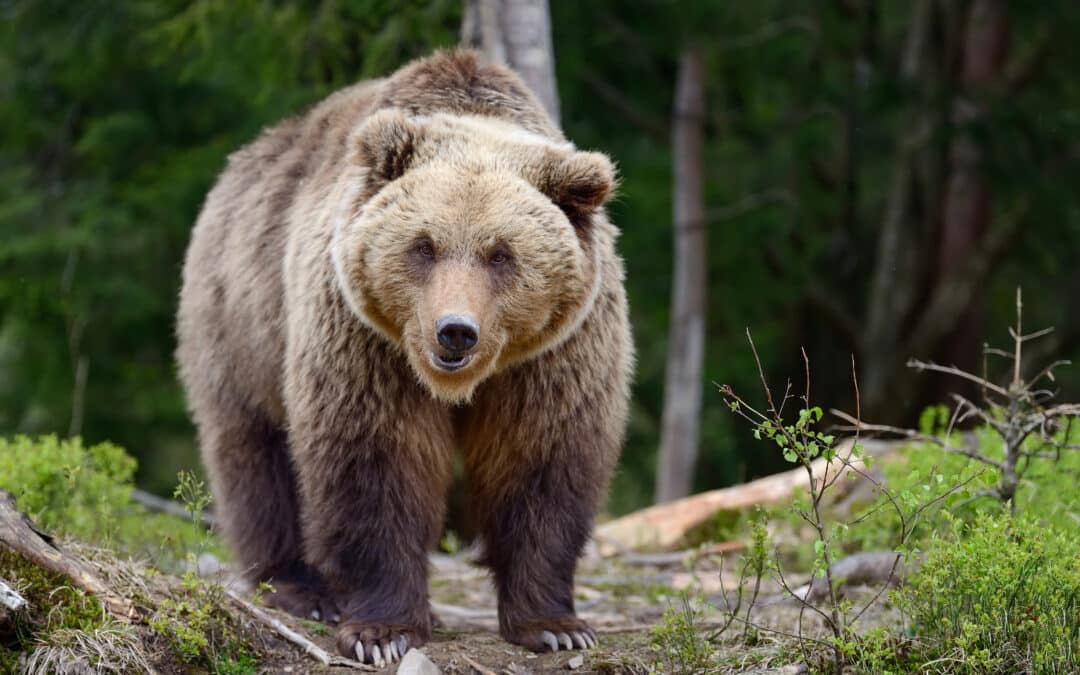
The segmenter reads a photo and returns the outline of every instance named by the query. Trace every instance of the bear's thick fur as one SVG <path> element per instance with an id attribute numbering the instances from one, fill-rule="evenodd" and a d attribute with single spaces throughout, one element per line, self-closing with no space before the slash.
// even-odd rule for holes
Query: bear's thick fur
<path id="1" fill-rule="evenodd" d="M 384 80 L 361 83 L 336 93 L 301 116 L 282 122 L 233 155 L 198 218 L 186 258 L 178 319 L 178 358 L 225 535 L 251 578 L 274 584 L 267 601 L 293 613 L 338 622 L 339 651 L 379 663 L 429 639 L 432 627 L 427 594 L 427 555 L 440 533 L 454 454 L 464 454 L 469 504 L 494 575 L 502 636 L 534 650 L 591 646 L 596 635 L 574 614 L 573 572 L 618 455 L 624 430 L 633 355 L 615 230 L 602 210 L 615 181 L 611 162 L 601 154 L 578 151 L 565 140 L 521 81 L 506 68 L 484 64 L 474 52 L 453 50 L 416 61 Z"/>

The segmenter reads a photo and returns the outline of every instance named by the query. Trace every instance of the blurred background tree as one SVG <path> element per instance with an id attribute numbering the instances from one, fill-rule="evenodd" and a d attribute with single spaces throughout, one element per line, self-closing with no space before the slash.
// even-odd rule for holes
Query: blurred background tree
<path id="1" fill-rule="evenodd" d="M 673 270 L 673 103 L 681 53 L 695 49 L 703 69 L 704 256 L 704 353 L 696 467 L 691 490 L 726 485 L 779 469 L 735 428 L 711 382 L 725 381 L 749 391 L 757 374 L 744 342 L 748 325 L 772 373 L 801 373 L 800 346 L 805 345 L 815 366 L 815 398 L 826 405 L 852 408 L 849 363 L 854 352 L 862 379 L 864 412 L 881 422 L 910 421 L 922 407 L 943 398 L 941 382 L 910 378 L 903 364 L 909 356 L 977 365 L 987 331 L 1009 324 L 1014 287 L 1025 286 L 1027 326 L 1056 325 L 1056 335 L 1032 361 L 1080 352 L 1080 194 L 1080 91 L 1074 75 L 1080 65 L 1080 5 L 1067 1 L 946 0 L 719 3 L 708 0 L 640 2 L 551 0 L 550 6 L 558 105 L 565 130 L 581 146 L 606 151 L 618 161 L 624 182 L 611 216 L 620 225 L 639 360 L 627 446 L 609 505 L 617 513 L 653 500 L 668 354 Z M 0 434 L 53 432 L 121 443 L 140 459 L 139 482 L 152 490 L 168 490 L 179 468 L 196 466 L 197 452 L 173 365 L 173 318 L 183 252 L 200 203 L 229 154 L 263 128 L 355 80 L 382 75 L 418 55 L 459 43 L 463 13 L 462 1 L 102 0 L 0 0 Z M 1074 398 L 1080 385 L 1075 368 L 1060 385 Z"/>

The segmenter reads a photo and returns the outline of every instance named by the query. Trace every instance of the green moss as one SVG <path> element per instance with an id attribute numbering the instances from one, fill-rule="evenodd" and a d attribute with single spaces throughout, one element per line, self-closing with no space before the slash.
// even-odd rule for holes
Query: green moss
<path id="1" fill-rule="evenodd" d="M 28 649 L 36 642 L 46 640 L 50 633 L 63 629 L 91 631 L 101 627 L 108 618 L 103 608 L 97 599 L 83 591 L 72 587 L 66 578 L 43 570 L 7 548 L 0 548 L 0 573 L 17 586 L 29 605 L 29 614 L 16 618 L 13 642 L 8 645 L 14 653 Z"/>

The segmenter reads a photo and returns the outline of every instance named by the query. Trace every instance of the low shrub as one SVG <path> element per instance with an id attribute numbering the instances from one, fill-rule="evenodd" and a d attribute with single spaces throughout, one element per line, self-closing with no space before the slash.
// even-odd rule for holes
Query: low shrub
<path id="1" fill-rule="evenodd" d="M 1072 530 L 1058 529 L 1027 515 L 1012 517 L 1006 513 L 995 513 L 968 522 L 948 515 L 949 527 L 931 537 L 922 568 L 895 597 L 910 621 L 918 646 L 911 655 L 919 672 L 982 673 L 1072 673 L 1080 671 L 1080 558 L 1080 537 Z"/>

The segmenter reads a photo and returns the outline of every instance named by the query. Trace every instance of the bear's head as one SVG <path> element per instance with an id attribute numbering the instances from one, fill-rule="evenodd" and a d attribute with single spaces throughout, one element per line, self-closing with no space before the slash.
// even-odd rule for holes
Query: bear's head
<path id="1" fill-rule="evenodd" d="M 612 193 L 616 176 L 610 160 L 602 154 L 582 151 L 493 118 L 443 114 L 415 118 L 396 108 L 377 112 L 352 136 L 354 174 L 341 194 L 332 251 L 340 288 L 359 319 L 402 348 L 417 376 L 437 398 L 454 403 L 468 401 L 478 384 L 493 373 L 558 345 L 580 325 L 599 292 L 602 207 Z"/>

